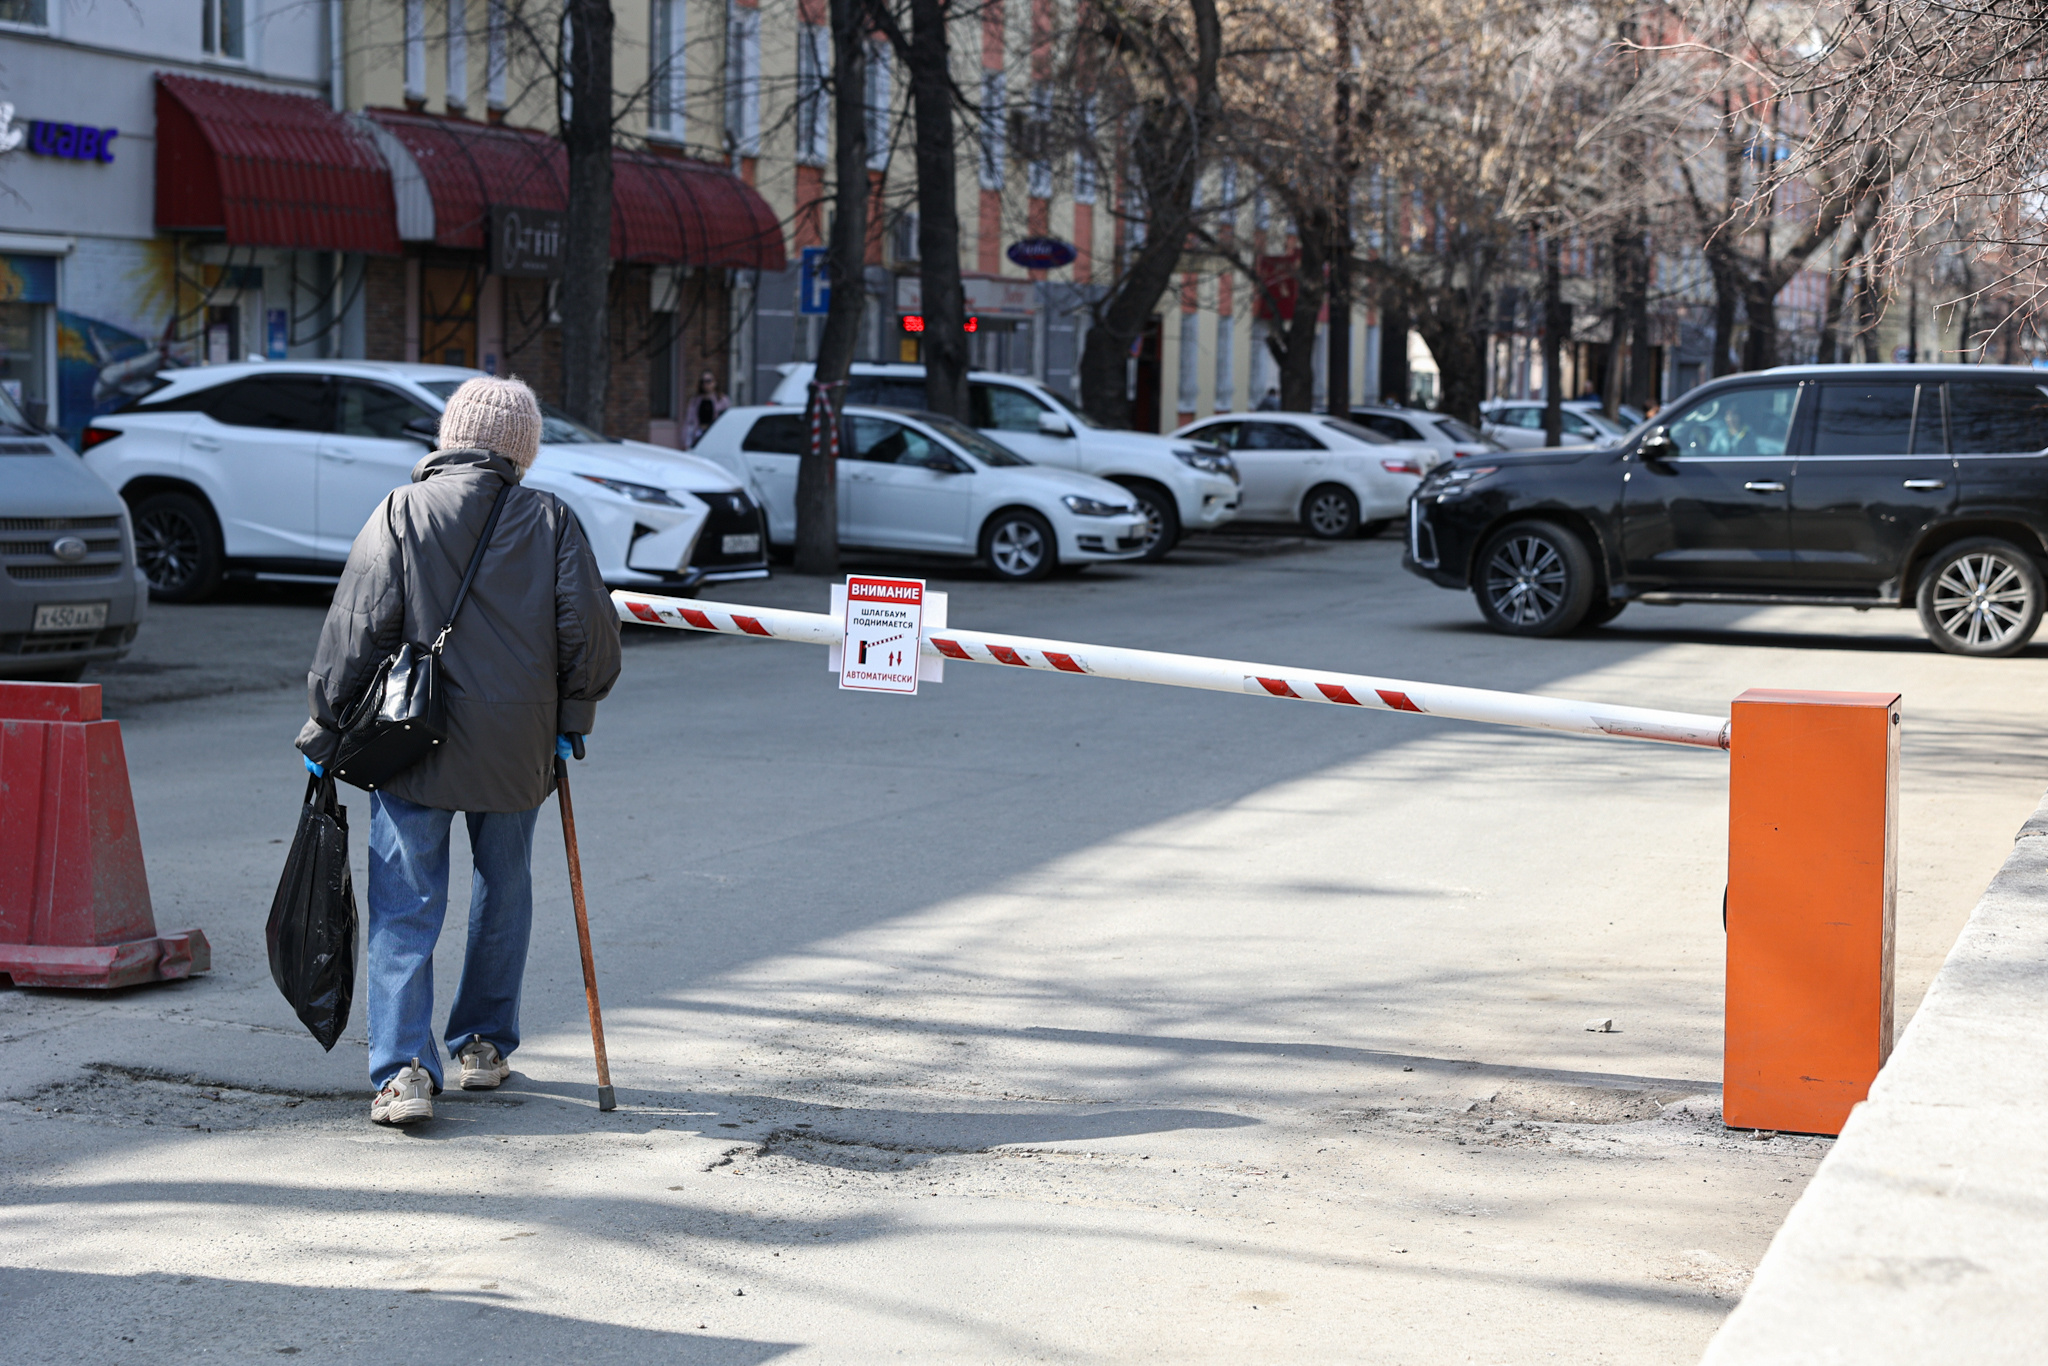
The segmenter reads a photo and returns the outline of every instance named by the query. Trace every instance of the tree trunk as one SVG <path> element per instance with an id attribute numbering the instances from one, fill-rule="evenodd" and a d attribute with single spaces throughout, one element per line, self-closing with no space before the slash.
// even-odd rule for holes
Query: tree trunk
<path id="1" fill-rule="evenodd" d="M 1314 355 L 1319 319 L 1326 294 L 1326 264 L 1323 245 L 1329 241 L 1328 225 L 1320 209 L 1311 219 L 1297 222 L 1300 256 L 1293 315 L 1268 337 L 1280 370 L 1280 408 L 1285 411 L 1310 412 L 1314 405 Z"/>
<path id="2" fill-rule="evenodd" d="M 1550 235 L 1544 242 L 1544 271 L 1543 370 L 1545 447 L 1556 447 L 1562 445 L 1562 403 L 1563 399 L 1562 350 L 1570 324 L 1570 314 L 1562 299 L 1561 278 L 1561 246 L 1555 235 Z"/>
<path id="3" fill-rule="evenodd" d="M 1741 294 L 1741 282 L 1731 250 L 1723 246 L 1709 246 L 1705 254 L 1714 288 L 1714 351 L 1710 374 L 1716 378 L 1740 372 L 1734 354 L 1734 335 L 1736 327 L 1738 302 Z"/>
<path id="4" fill-rule="evenodd" d="M 960 230 L 956 188 L 955 125 L 946 0 L 910 0 L 912 26 L 907 61 L 914 112 L 915 158 L 918 182 L 918 232 L 924 329 L 919 346 L 925 369 L 925 407 L 965 422 L 970 420 L 967 379 L 969 349 L 964 328 L 966 313 L 960 267 Z"/>
<path id="5" fill-rule="evenodd" d="M 1326 409 L 1330 414 L 1341 417 L 1349 416 L 1351 402 L 1350 397 L 1352 296 L 1349 262 L 1349 234 L 1347 226 L 1340 219 L 1336 227 L 1330 264 L 1329 314 L 1326 361 Z"/>
<path id="6" fill-rule="evenodd" d="M 1747 325 L 1741 368 L 1747 372 L 1772 368 L 1778 364 L 1778 329 L 1775 310 L 1776 287 L 1767 270 L 1763 279 L 1752 278 L 1744 280 L 1742 289 Z"/>
<path id="7" fill-rule="evenodd" d="M 1411 320 L 1406 303 L 1394 290 L 1381 290 L 1379 306 L 1381 340 L 1379 378 L 1380 402 L 1404 406 L 1409 399 L 1410 379 L 1408 360 L 1408 336 L 1411 329 Z"/>
<path id="8" fill-rule="evenodd" d="M 811 438 L 798 470 L 795 569 L 800 573 L 830 576 L 837 573 L 837 471 L 839 416 L 865 306 L 866 221 L 869 192 L 865 95 L 866 39 L 860 0 L 830 0 L 830 17 L 834 50 L 833 76 L 835 200 L 828 259 L 831 294 L 810 394 Z"/>
<path id="9" fill-rule="evenodd" d="M 568 202 L 564 269 L 557 304 L 562 323 L 563 405 L 570 415 L 596 430 L 605 431 L 610 354 L 608 313 L 613 195 L 612 130 L 612 66 L 614 18 L 609 0 L 569 0 L 566 62 L 563 69 L 570 114 L 562 132 L 568 161 Z"/>
<path id="10" fill-rule="evenodd" d="M 1196 59 L 1189 96 L 1148 102 L 1134 132 L 1131 154 L 1145 197 L 1145 239 L 1107 296 L 1095 304 L 1079 367 L 1081 406 L 1088 417 L 1109 427 L 1128 428 L 1131 424 L 1126 364 L 1132 346 L 1149 327 L 1163 295 L 1171 285 L 1195 220 L 1194 203 L 1206 150 L 1216 118 L 1222 28 L 1215 0 L 1189 0 L 1196 35 Z"/>
<path id="11" fill-rule="evenodd" d="M 1646 411 L 1654 396 L 1654 380 L 1648 304 L 1650 286 L 1651 256 L 1646 227 L 1639 214 L 1630 237 L 1629 291 L 1623 302 L 1630 340 L 1626 399 L 1639 412 Z"/>
<path id="12" fill-rule="evenodd" d="M 1475 316 L 1470 293 L 1462 289 L 1453 292 L 1420 320 L 1419 331 L 1438 365 L 1442 386 L 1436 410 L 1477 427 L 1480 423 L 1480 405 L 1485 396 L 1486 370 L 1485 328 L 1480 318 Z M 1452 305 L 1451 309 L 1443 309 L 1444 302 Z"/>

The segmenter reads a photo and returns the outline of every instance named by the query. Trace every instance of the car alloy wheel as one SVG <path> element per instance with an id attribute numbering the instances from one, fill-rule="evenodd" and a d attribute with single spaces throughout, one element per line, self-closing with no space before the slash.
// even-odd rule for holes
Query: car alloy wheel
<path id="1" fill-rule="evenodd" d="M 999 578 L 1021 581 L 1043 578 L 1057 565 L 1057 553 L 1050 526 L 1036 513 L 1019 510 L 1001 514 L 993 520 L 984 536 L 983 554 Z"/>
<path id="2" fill-rule="evenodd" d="M 2043 582 L 2039 569 L 2023 550 L 2007 542 L 1986 538 L 1963 542 L 1949 548 L 1930 568 L 1920 587 L 1917 603 L 1923 626 L 1934 643 L 1947 653 L 1994 658 L 2016 652 L 2034 635 L 2043 613 Z"/>
<path id="3" fill-rule="evenodd" d="M 1161 560 L 1178 544 L 1181 536 L 1181 526 L 1177 510 L 1172 501 L 1172 495 L 1162 488 L 1144 483 L 1124 484 L 1136 507 L 1145 519 L 1146 525 L 1140 558 L 1151 563 Z"/>
<path id="4" fill-rule="evenodd" d="M 1303 502 L 1303 522 L 1313 537 L 1329 540 L 1344 539 L 1357 535 L 1359 526 L 1359 511 L 1356 499 L 1347 489 L 1334 485 L 1324 485 L 1311 490 Z"/>
<path id="5" fill-rule="evenodd" d="M 137 566 L 142 569 L 154 597 L 173 602 L 196 601 L 210 594 L 220 579 L 220 559 L 215 530 L 202 504 L 188 494 L 162 493 L 143 499 L 132 511 Z"/>
<path id="6" fill-rule="evenodd" d="M 1482 548 L 1475 591 L 1483 614 L 1494 628 L 1517 635 L 1554 636 L 1576 629 L 1586 617 L 1590 608 L 1593 573 L 1590 558 L 1577 535 L 1553 523 L 1536 521 L 1513 524 L 1495 533 Z"/>

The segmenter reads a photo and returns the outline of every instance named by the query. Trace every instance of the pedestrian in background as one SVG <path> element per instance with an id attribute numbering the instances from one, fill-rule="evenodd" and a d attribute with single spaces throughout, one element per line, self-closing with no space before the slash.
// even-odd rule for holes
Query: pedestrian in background
<path id="1" fill-rule="evenodd" d="M 593 726 L 596 703 L 607 695 L 620 670 L 619 622 L 577 519 L 552 495 L 519 485 L 538 453 L 542 420 L 534 392 L 517 379 L 475 378 L 448 400 L 439 428 L 439 447 L 415 465 L 410 483 L 388 494 L 356 538 L 324 626 L 309 678 L 310 719 L 296 741 L 316 775 L 334 760 L 342 717 L 401 641 L 431 641 L 441 628 L 501 489 L 506 502 L 440 658 L 448 737 L 439 748 L 371 794 L 366 962 L 372 1121 L 399 1125 L 429 1119 L 445 1073 L 433 1025 L 432 957 L 447 907 L 451 817 L 465 812 L 474 870 L 465 960 L 444 1035 L 465 1089 L 492 1089 L 510 1074 L 509 1057 L 519 1044 L 519 1000 L 532 920 L 531 853 L 537 810 L 555 786 L 554 759 Z"/>
<path id="2" fill-rule="evenodd" d="M 1280 398 L 1276 386 L 1269 386 L 1264 396 L 1259 399 L 1255 406 L 1255 411 L 1280 411 Z"/>
<path id="3" fill-rule="evenodd" d="M 689 399 L 685 415 L 683 449 L 692 449 L 718 417 L 732 406 L 731 398 L 720 390 L 716 375 L 708 369 L 701 374 L 697 391 Z"/>

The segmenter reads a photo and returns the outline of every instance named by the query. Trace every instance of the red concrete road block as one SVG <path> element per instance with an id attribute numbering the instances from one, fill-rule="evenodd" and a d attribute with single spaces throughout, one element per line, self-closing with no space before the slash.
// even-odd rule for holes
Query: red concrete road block
<path id="1" fill-rule="evenodd" d="M 198 929 L 159 934 L 155 926 L 118 722 L 102 719 L 98 685 L 0 682 L 0 971 L 18 986 L 111 988 L 179 978 L 210 969 L 210 944 Z"/>
<path id="2" fill-rule="evenodd" d="M 1838 1135 L 1852 1107 L 1864 1099 L 1892 1047 L 1899 705 L 1899 694 L 1751 690 L 1732 704 L 1723 1122 L 1731 1126 Z"/>

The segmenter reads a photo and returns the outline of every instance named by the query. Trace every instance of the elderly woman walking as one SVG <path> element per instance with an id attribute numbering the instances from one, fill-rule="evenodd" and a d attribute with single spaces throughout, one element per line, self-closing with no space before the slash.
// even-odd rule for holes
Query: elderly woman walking
<path id="1" fill-rule="evenodd" d="M 519 1044 L 519 1000 L 532 919 L 531 850 L 538 808 L 554 788 L 554 758 L 579 746 L 620 669 L 619 622 L 577 521 L 555 497 L 519 484 L 538 454 L 542 415 L 532 390 L 517 380 L 478 378 L 451 396 L 439 424 L 439 445 L 375 511 L 352 546 L 309 673 L 310 718 L 296 742 L 315 774 L 335 761 L 344 716 L 401 641 L 431 642 L 439 634 L 487 526 L 491 534 L 440 657 L 447 726 L 445 744 L 371 793 L 366 964 L 373 1122 L 401 1125 L 429 1119 L 445 1073 L 434 1026 L 432 957 L 447 907 L 451 817 L 464 812 L 474 868 L 465 960 L 443 1033 L 465 1089 L 495 1088 L 510 1072 L 509 1057 Z"/>

